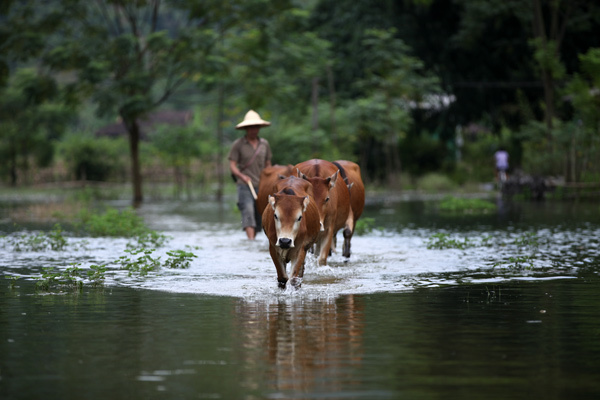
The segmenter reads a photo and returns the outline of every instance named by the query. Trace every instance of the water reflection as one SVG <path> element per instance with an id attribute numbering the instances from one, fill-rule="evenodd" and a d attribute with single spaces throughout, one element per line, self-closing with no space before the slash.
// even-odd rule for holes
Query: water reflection
<path id="1" fill-rule="evenodd" d="M 247 373 L 244 380 L 246 386 L 251 386 L 255 382 L 266 379 L 268 391 L 272 392 L 271 398 L 284 398 L 291 393 L 340 393 L 350 390 L 358 390 L 361 382 L 356 372 L 363 360 L 364 303 L 362 298 L 352 295 L 346 295 L 331 302 L 315 301 L 280 301 L 275 304 L 238 302 L 235 313 L 243 317 L 237 321 L 239 332 L 243 339 L 244 357 Z M 266 364 L 266 377 L 257 376 L 254 366 L 258 363 Z"/>

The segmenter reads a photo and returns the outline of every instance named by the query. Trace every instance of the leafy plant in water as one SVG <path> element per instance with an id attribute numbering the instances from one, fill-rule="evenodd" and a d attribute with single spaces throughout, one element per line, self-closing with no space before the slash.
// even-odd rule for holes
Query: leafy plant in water
<path id="1" fill-rule="evenodd" d="M 33 234 L 22 234 L 17 236 L 5 238 L 9 244 L 13 246 L 14 251 L 18 252 L 27 251 L 44 251 L 49 250 L 60 251 L 65 249 L 67 242 L 63 235 L 63 231 L 60 224 L 55 224 L 53 230 L 47 233 Z"/>
<path id="2" fill-rule="evenodd" d="M 16 283 L 19 278 L 18 276 L 8 275 L 6 276 L 4 276 L 8 279 L 9 283 L 9 289 L 12 290 L 15 288 L 16 284 Z"/>
<path id="3" fill-rule="evenodd" d="M 88 279 L 92 284 L 94 286 L 103 286 L 105 279 L 106 268 L 107 270 L 106 265 L 90 265 L 90 269 L 87 273 L 88 275 Z"/>
<path id="4" fill-rule="evenodd" d="M 363 235 L 367 234 L 375 229 L 375 218 L 365 217 L 358 220 L 355 227 L 354 234 L 359 235 Z"/>
<path id="5" fill-rule="evenodd" d="M 63 271 L 57 270 L 53 267 L 45 267 L 41 276 L 36 282 L 36 289 L 48 291 L 54 286 L 71 288 L 81 290 L 85 283 L 90 283 L 94 286 L 102 286 L 105 279 L 106 265 L 91 265 L 89 271 L 84 275 L 85 270 L 79 267 L 82 264 L 72 264 L 72 266 L 67 268 Z"/>
<path id="6" fill-rule="evenodd" d="M 428 249 L 452 249 L 450 248 L 459 249 L 465 249 L 468 247 L 472 246 L 468 238 L 465 237 L 463 241 L 458 241 L 460 240 L 450 238 L 450 235 L 445 233 L 438 233 L 433 235 L 428 239 L 427 246 Z"/>
<path id="7" fill-rule="evenodd" d="M 123 269 L 128 270 L 128 275 L 131 276 L 136 273 L 140 276 L 146 276 L 151 271 L 157 271 L 160 267 L 160 257 L 156 258 L 151 257 L 151 254 L 156 250 L 152 249 L 130 249 L 124 251 L 135 257 L 141 254 L 144 254 L 136 258 L 131 258 L 127 256 L 121 256 L 119 259 Z"/>
<path id="8" fill-rule="evenodd" d="M 459 198 L 451 196 L 446 196 L 439 205 L 439 209 L 444 212 L 461 213 L 484 213 L 497 210 L 497 206 L 490 202 L 482 199 L 472 198 Z"/>
<path id="9" fill-rule="evenodd" d="M 148 230 L 147 232 L 139 234 L 135 238 L 136 243 L 128 243 L 127 248 L 131 249 L 151 247 L 155 248 L 162 247 L 170 238 L 166 235 L 158 233 L 152 230 Z"/>
<path id="10" fill-rule="evenodd" d="M 164 266 L 175 269 L 185 269 L 189 268 L 191 260 L 197 256 L 191 252 L 187 252 L 183 250 L 174 250 L 172 251 L 168 251 L 167 254 L 170 257 L 165 261 Z"/>
<path id="11" fill-rule="evenodd" d="M 130 208 L 120 211 L 113 208 L 108 208 L 104 213 L 98 214 L 91 213 L 87 210 L 80 213 L 79 218 L 81 222 L 78 224 L 80 228 L 93 236 L 122 237 L 130 237 L 136 239 L 138 245 L 128 245 L 129 248 L 154 246 L 152 247 L 161 247 L 168 239 L 167 235 L 160 234 L 155 231 L 148 228 L 141 217 L 136 214 L 134 210 Z"/>
<path id="12" fill-rule="evenodd" d="M 503 262 L 499 262 L 495 263 L 492 267 L 493 268 L 506 264 L 506 267 L 510 269 L 533 269 L 533 256 L 517 256 L 515 257 L 509 257 L 507 261 Z"/>
<path id="13" fill-rule="evenodd" d="M 81 289 L 83 285 L 80 274 L 82 269 L 74 265 L 63 271 L 56 271 L 54 267 L 47 267 L 43 268 L 43 272 L 41 278 L 36 283 L 36 288 L 44 290 L 49 290 L 52 285 L 68 286 Z"/>
<path id="14" fill-rule="evenodd" d="M 530 232 L 522 235 L 515 239 L 514 244 L 520 247 L 537 247 L 541 244 L 539 238 L 536 233 L 532 232 Z"/>

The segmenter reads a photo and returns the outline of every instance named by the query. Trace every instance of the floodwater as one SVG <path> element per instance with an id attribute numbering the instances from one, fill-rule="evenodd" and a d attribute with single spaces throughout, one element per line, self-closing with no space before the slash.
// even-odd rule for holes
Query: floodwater
<path id="1" fill-rule="evenodd" d="M 186 250 L 196 255 L 188 269 L 161 269 L 144 276 L 128 275 L 117 260 L 126 254 L 129 240 L 122 238 L 96 238 L 68 236 L 65 251 L 16 251 L 7 238 L 24 233 L 10 224 L 0 225 L 0 234 L 8 235 L 0 245 L 0 295 L 0 399 L 189 399 L 397 399 L 510 398 L 583 399 L 600 397 L 600 206 L 596 203 L 510 203 L 498 199 L 499 211 L 485 215 L 445 215 L 437 210 L 435 201 L 416 201 L 381 198 L 368 204 L 365 215 L 379 229 L 353 239 L 350 261 L 335 253 L 327 266 L 318 266 L 310 255 L 301 289 L 279 290 L 264 234 L 253 243 L 245 240 L 232 206 L 218 207 L 214 202 L 145 204 L 140 211 L 149 226 L 170 236 L 168 243 L 151 254 L 166 260 L 168 250 Z M 85 269 L 94 264 L 107 266 L 105 286 L 95 288 L 85 284 L 81 290 L 37 291 L 35 285 L 45 266 L 63 270 L 76 264 Z"/>

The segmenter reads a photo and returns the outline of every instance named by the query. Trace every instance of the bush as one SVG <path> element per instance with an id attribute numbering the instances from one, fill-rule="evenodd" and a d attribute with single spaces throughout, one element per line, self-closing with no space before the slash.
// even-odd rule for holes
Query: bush
<path id="1" fill-rule="evenodd" d="M 96 138 L 85 136 L 71 135 L 60 144 L 60 152 L 66 163 L 70 171 L 77 180 L 106 181 L 117 172 L 124 170 L 127 146 L 123 139 Z"/>
<path id="2" fill-rule="evenodd" d="M 456 185 L 450 178 L 445 175 L 437 173 L 429 173 L 420 178 L 417 183 L 417 189 L 428 192 L 434 192 L 449 191 L 455 189 Z"/>

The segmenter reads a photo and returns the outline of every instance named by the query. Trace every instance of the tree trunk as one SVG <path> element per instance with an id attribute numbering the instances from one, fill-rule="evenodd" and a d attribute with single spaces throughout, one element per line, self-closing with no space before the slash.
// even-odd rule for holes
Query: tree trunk
<path id="1" fill-rule="evenodd" d="M 220 83 L 218 88 L 217 133 L 217 152 L 216 169 L 218 182 L 218 186 L 216 196 L 216 200 L 220 203 L 222 203 L 224 188 L 224 175 L 225 177 L 223 162 L 223 130 L 224 108 L 224 88 L 223 83 Z"/>
<path id="2" fill-rule="evenodd" d="M 333 147 L 337 147 L 336 125 L 335 120 L 336 96 L 334 81 L 334 78 L 332 70 L 330 66 L 327 67 L 328 88 L 329 92 L 330 108 L 330 134 Z"/>
<path id="3" fill-rule="evenodd" d="M 319 78 L 314 77 L 312 81 L 312 92 L 311 96 L 312 110 L 312 125 L 311 123 L 312 132 L 315 133 L 319 128 L 318 104 L 319 102 Z M 313 154 L 317 154 L 319 150 L 317 140 L 313 140 Z"/>
<path id="4" fill-rule="evenodd" d="M 142 180 L 139 157 L 139 150 L 140 132 L 139 125 L 136 118 L 130 121 L 126 121 L 124 117 L 123 120 L 128 131 L 130 148 L 131 167 L 133 190 L 133 206 L 136 208 L 140 206 L 143 200 L 142 187 Z"/>
<path id="5" fill-rule="evenodd" d="M 9 170 L 11 186 L 16 188 L 17 184 L 17 178 L 18 180 L 17 171 L 17 162 L 16 158 L 17 158 L 16 154 L 12 153 L 10 159 L 10 163 Z"/>

